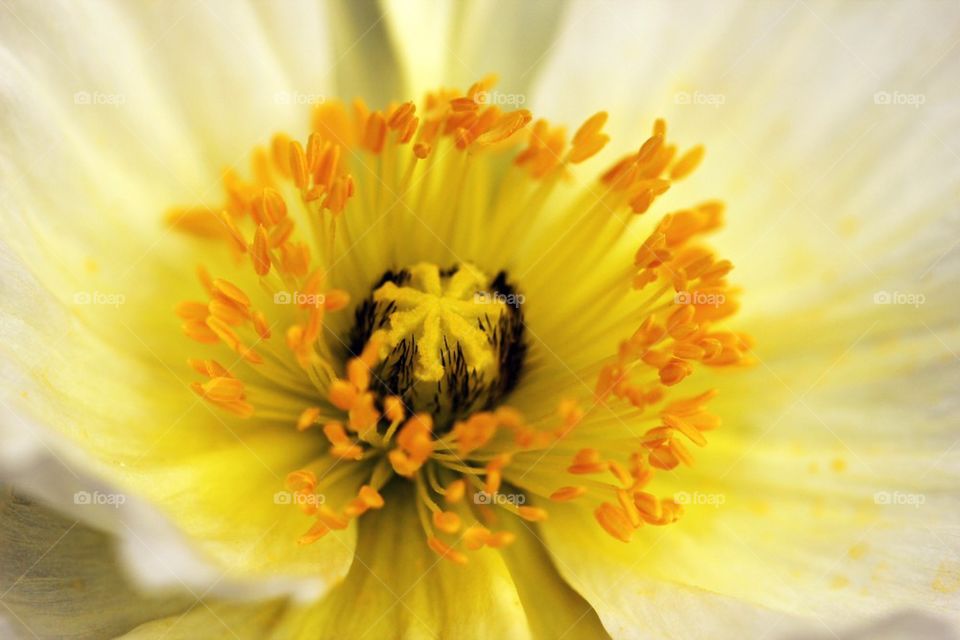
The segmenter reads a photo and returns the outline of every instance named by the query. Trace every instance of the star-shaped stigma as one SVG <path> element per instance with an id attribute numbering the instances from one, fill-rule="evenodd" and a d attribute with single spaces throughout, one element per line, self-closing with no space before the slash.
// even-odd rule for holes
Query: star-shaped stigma
<path id="1" fill-rule="evenodd" d="M 461 348 L 467 365 L 472 372 L 483 371 L 492 365 L 495 359 L 494 347 L 487 332 L 481 328 L 481 321 L 486 318 L 486 326 L 495 326 L 505 306 L 504 302 L 486 289 L 490 281 L 484 273 L 470 264 L 461 264 L 452 275 L 442 274 L 436 264 L 420 263 L 410 268 L 411 286 L 398 286 L 392 282 L 387 282 L 373 293 L 375 302 L 393 303 L 397 309 L 389 315 L 390 325 L 383 348 L 386 355 L 409 336 L 414 340 L 418 353 L 416 377 L 425 381 L 440 381 L 444 374 L 444 349 Z"/>

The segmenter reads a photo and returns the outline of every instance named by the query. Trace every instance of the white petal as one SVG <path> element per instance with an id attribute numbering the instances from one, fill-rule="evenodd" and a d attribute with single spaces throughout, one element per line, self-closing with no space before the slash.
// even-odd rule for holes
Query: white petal
<path id="1" fill-rule="evenodd" d="M 870 624 L 859 625 L 839 631 L 826 628 L 821 633 L 792 636 L 784 640 L 908 640 L 914 638 L 923 638 L 931 640 L 955 640 L 957 636 L 944 621 L 914 612 L 903 612 L 882 618 Z"/>
<path id="2" fill-rule="evenodd" d="M 732 324 L 757 338 L 755 369 L 707 381 L 724 391 L 716 406 L 726 422 L 699 454 L 697 467 L 672 483 L 677 491 L 723 492 L 727 506 L 667 531 L 641 567 L 649 575 L 715 591 L 793 614 L 822 616 L 831 626 L 906 605 L 941 613 L 956 608 L 957 494 L 957 404 L 954 400 L 960 350 L 955 285 L 960 266 L 955 199 L 960 183 L 956 71 L 960 62 L 957 6 L 929 2 L 907 7 L 799 2 L 733 5 L 729 3 L 584 3 L 576 5 L 538 84 L 533 105 L 572 123 L 604 107 L 611 110 L 612 147 L 631 148 L 643 139 L 653 118 L 666 115 L 672 133 L 688 144 L 705 142 L 709 153 L 695 176 L 673 188 L 653 215 L 715 196 L 728 202 L 728 226 L 716 237 L 724 255 L 738 265 L 732 279 L 745 285 L 743 311 Z M 862 539 L 870 550 L 859 562 L 846 553 Z M 589 597 L 606 621 L 611 616 L 602 597 Z M 913 496 L 924 505 L 895 504 Z"/>
<path id="3" fill-rule="evenodd" d="M 532 0 L 517 3 L 506 0 L 474 0 L 452 3 L 431 0 L 405 1 L 383 0 L 385 15 L 406 75 L 408 97 L 418 99 L 427 91 L 442 85 L 465 89 L 489 73 L 495 73 L 501 80 L 496 89 L 495 98 L 499 96 L 509 107 L 526 104 L 530 85 L 553 47 L 556 31 L 564 15 L 564 6 L 550 0 Z"/>
<path id="4" fill-rule="evenodd" d="M 191 640 L 201 637 L 210 637 L 215 634 L 238 640 L 259 640 L 271 636 L 284 611 L 283 603 L 272 602 L 268 603 L 246 604 L 216 602 L 208 603 L 204 602 L 182 612 L 145 623 L 118 638 L 125 640 Z"/>
<path id="5" fill-rule="evenodd" d="M 23 498 L 12 494 L 8 487 L 0 497 L 0 539 L 4 540 L 0 548 L 0 591 L 2 595 L 0 611 L 8 617 L 11 625 L 22 627 L 22 636 L 0 629 L 4 637 L 61 637 L 68 631 L 72 637 L 99 637 L 120 633 L 141 622 L 185 609 L 194 600 L 183 595 L 163 594 L 151 599 L 135 593 L 116 562 L 109 536 L 54 514 Z"/>
<path id="6" fill-rule="evenodd" d="M 592 604 L 612 637 L 618 639 L 695 637 L 730 638 L 759 637 L 775 624 L 783 631 L 802 628 L 794 616 L 780 614 L 741 600 L 685 584 L 648 575 L 646 567 L 649 558 L 658 552 L 657 543 L 675 532 L 668 530 L 659 531 L 662 537 L 654 536 L 629 548 L 604 532 L 592 519 L 589 510 L 568 505 L 549 504 L 550 518 L 542 527 L 544 542 L 555 558 L 560 574 Z M 735 567 L 726 566 L 726 571 L 736 571 Z"/>
<path id="7" fill-rule="evenodd" d="M 140 499 L 149 488 L 174 485 L 149 481 L 149 475 L 170 470 L 122 467 L 138 455 L 116 435 L 151 431 L 160 449 L 198 443 L 184 414 L 186 395 L 176 372 L 184 363 L 182 346 L 163 344 L 153 322 L 169 324 L 170 294 L 161 283 L 183 281 L 189 270 L 161 222 L 164 211 L 175 203 L 213 200 L 219 188 L 219 172 L 225 164 L 239 164 L 240 153 L 278 129 L 305 130 L 307 106 L 301 100 L 334 92 L 334 76 L 357 60 L 346 51 L 331 51 L 327 4 L 307 11 L 268 11 L 250 4 L 171 3 L 127 7 L 121 4 L 7 4 L 0 31 L 0 88 L 6 108 L 0 126 L 5 142 L 0 158 L 4 236 L 0 256 L 4 272 L 0 302 L 4 414 L 0 424 L 2 476 L 125 538 L 126 554 L 152 583 L 180 583 L 229 594 L 290 592 L 312 598 L 329 583 L 309 567 L 315 561 L 329 566 L 335 555 L 315 547 L 298 575 L 264 576 L 250 592 L 244 579 L 225 575 L 209 555 L 217 549 L 198 550 L 170 520 Z M 100 309 L 76 305 L 76 294 L 121 296 L 151 312 L 143 315 L 146 325 L 105 324 Z M 119 509 L 76 508 L 73 499 L 76 491 L 121 494 L 129 498 Z M 285 462 L 261 486 L 281 488 Z M 383 39 L 370 34 L 362 51 L 381 51 Z M 243 456 L 247 443 L 224 432 L 234 443 L 221 442 Z M 96 462 L 81 454 L 77 442 L 100 452 Z M 178 509 L 196 497 L 196 492 L 180 492 Z M 345 573 L 351 555 L 347 543 L 342 569 Z M 271 537 L 281 546 L 296 536 Z M 217 541 L 222 552 L 238 553 Z"/>

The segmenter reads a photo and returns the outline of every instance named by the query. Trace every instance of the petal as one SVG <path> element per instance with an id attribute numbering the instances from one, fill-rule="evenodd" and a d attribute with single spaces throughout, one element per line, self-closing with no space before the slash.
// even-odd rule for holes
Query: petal
<path id="1" fill-rule="evenodd" d="M 666 199 L 666 209 L 713 196 L 728 201 L 728 225 L 717 240 L 738 266 L 733 278 L 745 284 L 743 310 L 736 323 L 757 339 L 753 371 L 703 380 L 723 392 L 715 408 L 725 419 L 724 427 L 712 434 L 694 469 L 666 482 L 673 491 L 725 497 L 723 507 L 690 504 L 685 520 L 662 531 L 644 531 L 640 550 L 626 551 L 642 576 L 722 593 L 762 608 L 744 616 L 766 620 L 763 608 L 821 617 L 831 627 L 904 605 L 939 612 L 955 609 L 956 541 L 956 404 L 953 399 L 960 342 L 956 329 L 955 281 L 960 265 L 956 250 L 957 133 L 956 86 L 951 78 L 958 62 L 956 7 L 928 3 L 922 16 L 911 10 L 877 13 L 862 5 L 774 4 L 738 12 L 714 3 L 576 5 L 532 102 L 568 120 L 612 105 L 610 130 L 636 138 L 660 114 L 690 143 L 707 142 L 708 156 L 701 169 Z M 559 566 L 591 547 L 565 544 L 552 510 L 546 540 L 567 546 L 557 552 Z M 557 342 L 555 357 L 575 370 L 588 339 Z M 608 606 L 608 592 L 578 587 L 606 621 L 627 615 Z M 636 64 L 612 66 L 609 61 L 626 59 Z M 914 102 L 885 104 L 886 97 Z"/>
<path id="2" fill-rule="evenodd" d="M 378 68 L 386 78 L 393 76 L 385 32 L 378 17 L 351 3 L 262 5 L 251 2 L 202 4 L 179 1 L 131 7 L 112 3 L 92 5 L 14 3 L 5 7 L 4 51 L 13 57 L 22 77 L 5 76 L 33 107 L 55 112 L 44 125 L 58 135 L 68 149 L 79 141 L 108 152 L 115 160 L 124 153 L 141 160 L 128 168 L 151 180 L 171 180 L 202 195 L 223 165 L 232 164 L 253 140 L 261 140 L 276 129 L 302 128 L 304 105 L 327 96 L 383 86 L 369 81 L 368 68 Z M 4 119 L 10 122 L 29 116 L 18 109 Z M 358 85 L 355 78 L 367 78 L 366 86 Z M 391 93 L 368 95 L 383 100 Z M 37 131 L 29 130 L 34 143 Z"/>
<path id="3" fill-rule="evenodd" d="M 321 602 L 286 620 L 277 634 L 278 638 L 316 637 L 333 628 L 346 637 L 369 634 L 373 637 L 460 637 L 468 633 L 481 637 L 529 637 L 523 608 L 507 569 L 496 553 L 474 554 L 467 566 L 458 566 L 442 559 L 425 545 L 425 537 L 412 507 L 415 498 L 407 484 L 385 494 L 386 506 L 381 511 L 365 514 L 361 520 L 355 561 L 345 581 Z"/>
<path id="4" fill-rule="evenodd" d="M 125 640 L 192 640 L 196 638 L 219 636 L 233 638 L 237 640 L 257 640 L 271 636 L 285 609 L 283 603 L 247 603 L 197 602 L 189 610 L 173 615 L 145 623 L 117 638 Z"/>
<path id="5" fill-rule="evenodd" d="M 692 637 L 730 638 L 759 637 L 774 625 L 782 632 L 798 628 L 796 620 L 733 598 L 649 575 L 646 569 L 648 555 L 656 552 L 657 536 L 646 539 L 644 545 L 636 544 L 626 546 L 608 535 L 595 525 L 588 509 L 567 505 L 551 504 L 549 521 L 542 523 L 543 536 L 561 574 L 585 599 L 593 604 L 605 627 L 613 638 L 659 638 Z M 660 532 L 666 539 L 674 532 L 667 529 Z M 737 570 L 724 564 L 727 571 Z"/>
<path id="6" fill-rule="evenodd" d="M 1 613 L 24 632 L 23 637 L 69 637 L 81 638 L 114 636 L 143 621 L 185 609 L 194 599 L 170 594 L 149 598 L 137 595 L 115 561 L 108 536 L 56 515 L 22 497 L 14 495 L 8 488 L 0 496 L 0 575 Z"/>
<path id="7" fill-rule="evenodd" d="M 175 334 L 173 282 L 183 282 L 193 267 L 180 259 L 184 247 L 163 228 L 162 215 L 172 203 L 198 200 L 217 186 L 221 165 L 235 163 L 239 151 L 276 128 L 302 123 L 303 103 L 280 98 L 296 93 L 322 96 L 333 91 L 334 68 L 354 60 L 347 52 L 335 59 L 323 6 L 295 17 L 284 8 L 262 19 L 252 5 L 202 6 L 191 3 L 165 3 L 137 8 L 114 5 L 7 5 L 0 59 L 4 103 L 9 106 L 0 125 L 7 143 L 0 157 L 0 174 L 7 190 L 0 210 L 6 234 L 0 252 L 5 275 L 0 298 L 0 331 L 4 380 L 10 382 L 1 429 L 4 475 L 85 518 L 126 537 L 131 558 L 145 571 L 144 579 L 183 581 L 229 592 L 252 573 L 258 576 L 269 593 L 284 589 L 316 594 L 324 580 L 346 572 L 351 553 L 350 532 L 336 548 L 299 550 L 293 542 L 305 526 L 293 510 L 271 502 L 285 474 L 311 459 L 300 440 L 274 425 L 252 437 L 195 402 L 186 389 L 185 343 L 164 338 Z M 72 501 L 77 491 L 126 496 L 120 509 L 76 508 Z M 259 507 L 242 535 L 236 525 L 245 505 L 239 487 L 252 493 Z M 185 463 L 190 457 L 217 478 L 193 476 Z M 77 296 L 109 296 L 111 305 L 83 305 Z M 366 46 L 379 51 L 384 40 L 372 32 L 363 38 Z M 220 518 L 197 517 L 198 507 L 221 509 Z M 227 578 L 215 562 L 230 559 Z M 183 531 L 208 538 L 187 543 Z M 271 546 L 260 540 L 274 524 Z M 148 504 L 163 500 L 162 514 Z M 155 561 L 170 552 L 170 562 Z"/>
<path id="8" fill-rule="evenodd" d="M 406 76 L 408 95 L 418 97 L 442 84 L 466 88 L 489 73 L 496 73 L 502 80 L 494 94 L 513 106 L 527 102 L 527 91 L 540 66 L 550 53 L 564 10 L 563 6 L 551 1 L 537 0 L 519 3 L 497 0 L 486 0 L 451 3 L 424 0 L 413 3 L 383 0 L 386 19 Z"/>
<path id="9" fill-rule="evenodd" d="M 752 292 L 760 287 L 778 302 L 794 291 L 783 286 L 783 279 L 840 277 L 869 265 L 882 280 L 889 270 L 878 269 L 870 260 L 879 250 L 899 253 L 905 238 L 925 234 L 929 240 L 949 212 L 951 186 L 958 181 L 954 155 L 958 140 L 955 111 L 947 108 L 957 98 L 951 72 L 957 61 L 956 7 L 924 1 L 921 13 L 902 7 L 880 14 L 867 5 L 835 5 L 824 3 L 745 5 L 739 11 L 715 3 L 693 2 L 677 7 L 656 3 L 576 3 L 538 80 L 531 104 L 562 121 L 575 122 L 599 109 L 610 109 L 611 154 L 642 140 L 655 117 L 663 116 L 687 144 L 706 143 L 708 156 L 696 174 L 664 198 L 666 207 L 678 207 L 703 198 L 722 198 L 729 204 L 728 227 L 721 236 L 738 264 L 737 276 Z M 911 275 L 917 276 L 952 244 L 941 235 L 936 253 Z M 884 105 L 884 92 L 905 105 Z M 610 63 L 625 58 L 635 62 L 629 66 Z M 911 96 L 924 104 L 906 104 Z"/>
<path id="10" fill-rule="evenodd" d="M 905 612 L 884 617 L 872 623 L 853 627 L 845 631 L 836 632 L 828 630 L 821 634 L 789 637 L 785 640 L 827 640 L 832 637 L 841 640 L 899 640 L 903 638 L 915 638 L 920 637 L 932 640 L 952 640 L 957 636 L 947 623 L 935 618 L 914 612 Z"/>
<path id="11" fill-rule="evenodd" d="M 350 526 L 306 547 L 297 544 L 297 540 L 314 523 L 292 504 L 292 497 L 283 488 L 283 471 L 309 467 L 321 479 L 339 465 L 337 461 L 309 464 L 309 460 L 292 458 L 298 451 L 298 443 L 288 436 L 259 435 L 243 439 L 243 445 L 207 454 L 180 458 L 176 463 L 151 470 L 132 482 L 156 485 L 149 494 L 145 486 L 141 490 L 180 526 L 197 547 L 222 567 L 221 575 L 229 582 L 261 581 L 266 586 L 280 579 L 302 582 L 305 590 L 298 595 L 307 598 L 315 597 L 347 575 L 353 557 L 355 530 Z M 352 473 L 323 489 L 322 500 L 333 505 L 345 504 L 353 498 L 364 477 L 360 468 L 353 468 Z M 126 540 L 128 555 L 153 555 L 157 562 L 163 562 L 163 554 L 139 540 Z"/>
<path id="12" fill-rule="evenodd" d="M 294 543 L 310 523 L 292 506 L 274 501 L 286 474 L 313 461 L 320 449 L 307 447 L 292 427 L 271 425 L 253 431 L 219 415 L 190 397 L 183 377 L 171 368 L 185 365 L 164 362 L 157 354 L 173 355 L 179 348 L 163 342 L 166 333 L 139 326 L 140 321 L 154 322 L 160 312 L 120 317 L 114 345 L 72 320 L 62 305 L 35 293 L 41 289 L 14 263 L 5 282 L 11 295 L 2 298 L 10 355 L 3 363 L 5 378 L 13 382 L 7 408 L 14 412 L 4 421 L 15 445 L 10 453 L 27 450 L 34 464 L 18 464 L 3 468 L 20 484 L 60 504 L 81 519 L 109 528 L 125 539 L 126 554 L 146 581 L 216 585 L 215 593 L 226 593 L 255 576 L 267 594 L 289 589 L 313 596 L 347 571 L 352 553 L 351 531 L 305 550 Z M 124 496 L 123 504 L 76 503 L 77 493 Z M 19 314 L 59 328 L 64 344 L 44 327 L 22 323 Z M 343 483 L 329 490 L 330 500 L 342 501 L 355 488 Z"/>
<path id="13" fill-rule="evenodd" d="M 524 607 L 532 637 L 536 638 L 593 639 L 607 638 L 607 634 L 592 606 L 566 582 L 555 566 L 555 562 L 545 549 L 541 531 L 534 525 L 515 517 L 504 517 L 499 525 L 516 535 L 516 540 L 502 550 L 503 559 L 511 574 Z"/>
<path id="14" fill-rule="evenodd" d="M 604 636 L 590 607 L 561 582 L 535 537 L 519 527 L 517 548 L 503 556 L 490 549 L 468 554 L 468 564 L 461 566 L 442 559 L 426 546 L 424 534 L 411 507 L 414 498 L 408 485 L 394 487 L 386 497 L 387 506 L 381 511 L 367 514 L 361 521 L 356 561 L 345 581 L 321 602 L 285 619 L 277 638 L 312 638 L 334 629 L 343 637 L 506 637 L 510 638 L 543 637 L 598 638 Z"/>

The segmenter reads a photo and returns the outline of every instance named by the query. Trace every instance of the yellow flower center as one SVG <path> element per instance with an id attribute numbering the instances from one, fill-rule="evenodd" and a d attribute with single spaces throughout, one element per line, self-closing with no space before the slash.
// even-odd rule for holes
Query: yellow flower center
<path id="1" fill-rule="evenodd" d="M 515 292 L 502 271 L 493 279 L 469 263 L 442 270 L 435 264 L 419 263 L 409 268 L 383 274 L 368 300 L 358 305 L 350 338 L 351 351 L 359 354 L 376 332 L 380 343 L 379 361 L 371 371 L 371 387 L 377 397 L 398 396 L 411 411 L 431 413 L 437 431 L 448 431 L 454 420 L 465 417 L 477 410 L 491 408 L 514 387 L 521 373 L 526 349 L 521 303 L 523 296 Z"/>
<path id="2" fill-rule="evenodd" d="M 469 265 L 462 265 L 443 284 L 439 268 L 430 264 L 418 264 L 409 270 L 418 287 L 399 286 L 389 281 L 375 291 L 373 297 L 377 303 L 391 303 L 397 308 L 389 316 L 390 327 L 386 337 L 385 349 L 396 349 L 411 337 L 418 353 L 415 377 L 424 381 L 440 381 L 444 374 L 445 366 L 459 352 L 467 370 L 474 372 L 487 370 L 494 362 L 494 349 L 483 326 L 498 322 L 503 304 L 497 300 L 486 301 L 488 279 L 477 269 Z"/>
<path id="3" fill-rule="evenodd" d="M 176 309 L 188 338 L 232 352 L 227 367 L 214 357 L 189 361 L 202 380 L 191 385 L 198 396 L 238 418 L 285 422 L 323 445 L 319 455 L 338 463 L 291 471 L 286 484 L 313 523 L 299 540 L 305 545 L 385 504 L 383 489 L 392 481 L 413 482 L 420 521 L 431 549 L 452 562 L 467 562 L 466 551 L 509 544 L 513 535 L 498 528 L 498 511 L 533 522 L 548 518 L 548 502 L 591 501 L 596 522 L 624 542 L 641 526 L 673 523 L 682 513 L 682 505 L 653 493 L 656 471 L 693 463 L 685 441 L 701 447 L 720 421 L 705 409 L 714 392 L 678 396 L 675 389 L 697 369 L 743 363 L 750 344 L 745 336 L 715 327 L 736 311 L 735 293 L 725 279 L 732 267 L 694 239 L 721 226 L 723 205 L 713 201 L 669 214 L 636 237 L 638 221 L 670 186 L 692 172 L 704 153 L 700 146 L 678 155 L 659 120 L 647 141 L 604 171 L 595 185 L 573 198 L 556 198 L 569 187 L 572 168 L 598 154 L 607 143 L 604 112 L 587 119 L 568 143 L 564 131 L 521 110 L 506 113 L 478 98 L 493 86 L 489 77 L 465 92 L 443 91 L 428 95 L 420 111 L 411 101 L 372 111 L 363 102 L 319 104 L 305 145 L 281 133 L 254 152 L 251 178 L 229 171 L 224 175 L 225 199 L 222 208 L 192 207 L 170 211 L 168 221 L 178 229 L 226 244 L 228 256 L 207 256 L 217 265 L 218 277 L 197 268 L 207 299 L 180 303 Z M 563 376 L 545 373 L 544 350 L 528 353 L 537 326 L 527 326 L 526 303 L 545 306 L 582 332 L 627 305 L 636 323 L 629 334 L 611 338 L 609 351 L 574 374 L 592 385 L 587 393 L 555 383 Z M 577 294 L 578 282 L 565 282 L 566 294 L 547 301 L 532 294 L 545 283 L 565 276 L 535 262 L 514 281 L 507 269 L 512 238 L 537 236 L 555 264 L 595 264 L 599 287 L 586 296 Z M 344 478 L 343 468 L 362 470 L 352 501 L 333 505 L 311 497 Z M 608 253 L 639 236 L 632 262 L 609 264 Z M 534 401 L 514 408 L 509 402 L 522 389 Z"/>

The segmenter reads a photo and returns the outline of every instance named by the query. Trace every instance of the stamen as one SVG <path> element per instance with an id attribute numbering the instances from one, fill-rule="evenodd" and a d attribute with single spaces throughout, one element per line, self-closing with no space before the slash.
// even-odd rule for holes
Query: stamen
<path id="1" fill-rule="evenodd" d="M 571 501 L 584 495 L 587 491 L 586 487 L 569 486 L 563 487 L 557 490 L 550 495 L 550 499 L 561 502 Z"/>
<path id="2" fill-rule="evenodd" d="M 606 502 L 595 510 L 595 516 L 600 525 L 612 536 L 624 542 L 629 542 L 631 538 L 634 528 L 627 515 L 622 508 L 617 507 L 610 503 Z"/>

